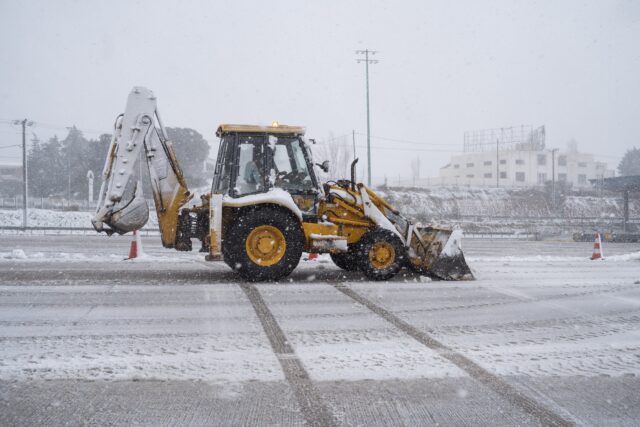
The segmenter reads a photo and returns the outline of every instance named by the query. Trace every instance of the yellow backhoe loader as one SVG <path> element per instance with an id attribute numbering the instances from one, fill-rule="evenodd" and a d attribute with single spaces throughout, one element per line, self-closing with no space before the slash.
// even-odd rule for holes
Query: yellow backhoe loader
<path id="1" fill-rule="evenodd" d="M 220 142 L 211 192 L 202 196 L 199 205 L 187 206 L 192 197 L 158 112 L 155 95 L 148 89 L 136 86 L 129 96 L 125 112 L 117 117 L 104 171 L 97 211 L 91 223 L 98 232 L 123 234 L 140 228 L 148 221 L 148 207 L 135 173 L 138 160 L 142 156 L 147 163 L 163 246 L 183 251 L 192 249 L 192 238 L 200 239 L 207 261 L 223 261 L 247 280 L 277 280 L 287 276 L 296 268 L 304 252 L 329 253 L 335 264 L 345 270 L 358 270 L 371 280 L 388 280 L 405 267 L 417 273 L 447 280 L 473 279 L 461 249 L 461 230 L 414 224 L 372 190 L 355 179 L 356 158 L 352 164 L 350 179 L 319 183 L 314 168 L 328 170 L 328 163 L 314 164 L 304 128 L 274 123 L 270 126 L 236 125 L 222 124 L 217 131 Z"/>

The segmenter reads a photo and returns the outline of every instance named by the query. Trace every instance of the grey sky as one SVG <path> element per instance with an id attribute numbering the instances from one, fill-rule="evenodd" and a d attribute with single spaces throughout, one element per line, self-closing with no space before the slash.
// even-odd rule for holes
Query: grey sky
<path id="1" fill-rule="evenodd" d="M 272 120 L 307 126 L 309 136 L 319 140 L 365 130 L 364 64 L 356 64 L 354 50 L 367 47 L 378 50 L 380 63 L 371 67 L 372 135 L 424 142 L 424 146 L 373 139 L 374 157 L 374 176 L 410 176 L 410 157 L 421 156 L 423 176 L 435 176 L 451 154 L 433 150 L 461 150 L 464 130 L 526 124 L 547 126 L 547 146 L 564 148 L 568 139 L 576 138 L 581 150 L 614 157 L 603 157 L 613 168 L 626 149 L 640 144 L 640 1 L 497 1 L 493 2 L 361 1 L 135 1 L 26 1 L 0 0 L 0 119 L 29 117 L 42 125 L 33 129 L 41 139 L 66 132 L 49 127 L 75 124 L 90 136 L 101 130 L 109 131 L 116 114 L 121 112 L 132 85 L 145 85 L 156 92 L 165 125 L 192 127 L 203 133 L 215 149 L 215 128 L 222 122 L 269 124 Z M 15 128 L 0 123 L 0 146 L 20 142 Z M 0 160 L 18 160 L 19 151 L 0 149 Z M 358 135 L 358 146 L 366 140 Z"/>

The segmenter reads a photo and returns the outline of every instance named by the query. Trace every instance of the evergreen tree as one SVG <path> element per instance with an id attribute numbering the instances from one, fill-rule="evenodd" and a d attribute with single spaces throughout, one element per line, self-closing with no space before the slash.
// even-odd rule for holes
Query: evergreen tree
<path id="1" fill-rule="evenodd" d="M 634 147 L 634 148 L 628 150 L 623 157 L 618 166 L 618 170 L 621 176 L 636 175 L 640 175 L 640 149 Z"/>
<path id="2" fill-rule="evenodd" d="M 62 153 L 64 164 L 65 177 L 64 181 L 67 192 L 66 197 L 72 199 L 86 199 L 88 192 L 86 175 L 91 165 L 89 143 L 80 130 L 74 126 L 69 129 L 67 137 L 62 142 Z"/>
<path id="3" fill-rule="evenodd" d="M 112 136 L 108 134 L 101 135 L 96 139 L 86 139 L 78 128 L 72 126 L 67 135 L 61 142 L 56 135 L 43 144 L 34 136 L 28 156 L 30 194 L 34 197 L 68 197 L 70 192 L 71 199 L 79 200 L 88 198 L 87 171 L 92 171 L 94 175 L 94 198 L 97 198 L 102 180 L 101 176 Z M 210 182 L 211 176 L 204 176 L 204 167 L 209 151 L 209 145 L 200 133 L 190 128 L 166 128 L 188 183 L 191 188 Z M 148 187 L 148 170 L 145 164 L 141 166 L 146 190 Z M 150 191 L 145 190 L 145 194 L 149 195 Z"/>
<path id="4" fill-rule="evenodd" d="M 39 152 L 40 154 L 36 163 L 38 166 L 34 172 L 34 176 L 38 193 L 33 195 L 37 197 L 44 197 L 57 196 L 61 195 L 65 187 L 64 173 L 65 171 L 63 159 L 61 151 L 62 146 L 57 136 L 50 138 L 47 144 L 44 144 Z"/>
<path id="5" fill-rule="evenodd" d="M 188 184 L 191 188 L 209 183 L 212 177 L 205 175 L 205 163 L 209 153 L 210 148 L 208 143 L 200 133 L 190 128 L 166 128 L 169 139 L 173 144 L 175 149 L 176 154 Z"/>

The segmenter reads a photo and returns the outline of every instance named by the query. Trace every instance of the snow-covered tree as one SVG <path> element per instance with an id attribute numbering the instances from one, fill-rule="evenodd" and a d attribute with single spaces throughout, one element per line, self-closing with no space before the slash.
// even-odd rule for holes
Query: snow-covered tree
<path id="1" fill-rule="evenodd" d="M 618 166 L 618 170 L 621 176 L 636 175 L 640 175 L 640 149 L 634 147 L 628 150 L 623 157 Z"/>
<path id="2" fill-rule="evenodd" d="M 212 177 L 205 175 L 205 163 L 208 157 L 210 149 L 208 142 L 204 139 L 203 135 L 193 129 L 187 128 L 171 128 L 166 128 L 169 139 L 174 145 L 176 155 L 179 161 L 186 179 L 189 186 L 197 186 L 209 183 Z"/>

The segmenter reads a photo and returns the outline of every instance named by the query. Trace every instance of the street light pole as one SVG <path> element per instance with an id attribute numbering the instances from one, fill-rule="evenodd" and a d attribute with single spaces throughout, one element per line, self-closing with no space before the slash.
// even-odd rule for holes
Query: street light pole
<path id="1" fill-rule="evenodd" d="M 22 149 L 23 171 L 23 216 L 22 227 L 26 229 L 28 222 L 27 216 L 28 204 L 28 185 L 27 162 L 26 137 L 26 126 L 31 126 L 35 123 L 26 118 L 22 120 L 14 120 L 13 123 L 15 125 L 21 125 L 22 129 Z"/>
<path id="2" fill-rule="evenodd" d="M 555 212 L 556 206 L 556 199 L 555 172 L 555 154 L 559 149 L 556 148 L 551 150 L 552 156 L 552 208 Z"/>
<path id="3" fill-rule="evenodd" d="M 364 58 L 358 58 L 356 63 L 365 62 L 366 84 L 366 98 L 367 120 L 367 146 L 368 168 L 368 186 L 371 187 L 371 157 L 370 134 L 370 114 L 369 91 L 369 63 L 374 64 L 380 62 L 377 60 L 369 60 L 369 54 L 374 55 L 378 52 L 366 49 L 364 50 L 357 50 L 355 54 L 360 55 L 365 54 Z"/>
<path id="4" fill-rule="evenodd" d="M 499 185 L 499 140 L 496 140 L 496 186 L 498 189 Z"/>

